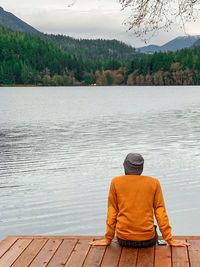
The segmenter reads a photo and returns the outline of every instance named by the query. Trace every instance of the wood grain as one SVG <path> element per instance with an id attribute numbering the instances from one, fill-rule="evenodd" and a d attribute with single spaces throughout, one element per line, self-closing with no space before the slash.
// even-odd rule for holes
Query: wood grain
<path id="1" fill-rule="evenodd" d="M 190 245 L 188 248 L 189 258 L 191 266 L 192 267 L 199 267 L 200 265 L 200 240 L 187 240 L 187 242 L 191 244 Z"/>
<path id="2" fill-rule="evenodd" d="M 47 266 L 50 267 L 63 267 L 69 258 L 74 248 L 78 241 L 79 240 L 73 239 L 74 240 L 68 239 L 70 240 L 64 239 L 61 244 Z"/>
<path id="3" fill-rule="evenodd" d="M 22 267 L 29 266 L 29 265 L 37 255 L 41 249 L 45 244 L 47 241 L 47 239 L 42 239 L 38 240 L 33 240 L 30 244 L 17 259 L 13 264 L 12 267 Z M 24 240 L 27 241 L 27 239 Z"/>
<path id="4" fill-rule="evenodd" d="M 187 247 L 172 247 L 172 263 L 173 267 L 189 267 L 189 260 L 188 256 Z"/>
<path id="5" fill-rule="evenodd" d="M 154 265 L 154 245 L 153 247 L 143 248 L 139 248 L 138 253 L 137 267 L 153 267 Z"/>
<path id="6" fill-rule="evenodd" d="M 72 252 L 71 256 L 70 257 L 65 266 L 70 267 L 81 267 L 83 264 L 88 252 L 90 248 L 90 244 L 89 244 L 93 239 L 91 240 L 79 240 Z"/>
<path id="7" fill-rule="evenodd" d="M 122 248 L 120 246 L 117 242 L 113 242 L 108 246 L 107 246 L 105 254 L 102 262 L 101 267 L 109 267 L 107 266 L 113 267 L 117 267 L 118 265 L 118 264 L 120 257 Z"/>
<path id="8" fill-rule="evenodd" d="M 200 267 L 200 237 L 196 236 L 183 236 L 180 238 L 175 237 L 176 240 L 186 240 L 192 245 L 189 247 L 180 247 L 158 246 L 147 248 L 140 248 L 140 249 L 121 247 L 115 239 L 113 241 L 110 246 L 96 246 L 92 247 L 89 243 L 93 240 L 103 238 L 98 236 L 70 236 L 9 236 L 0 242 L 0 267 L 83 267 L 145 267 Z"/>
<path id="9" fill-rule="evenodd" d="M 163 246 L 156 245 L 155 250 L 155 267 L 171 267 L 171 247 L 169 245 Z"/>
<path id="10" fill-rule="evenodd" d="M 62 241 L 62 240 L 61 240 L 52 239 L 48 240 L 44 247 L 42 249 L 37 256 L 32 262 L 30 265 L 30 267 L 43 267 L 47 266 L 48 263 L 54 254 L 57 249 L 60 245 Z"/>
<path id="11" fill-rule="evenodd" d="M 138 253 L 138 249 L 137 248 L 133 248 L 123 247 L 119 263 L 119 267 L 128 267 L 130 266 L 135 267 L 136 265 Z"/>
<path id="12" fill-rule="evenodd" d="M 17 238 L 15 237 L 9 236 L 3 240 L 0 244 L 0 259 L 6 251 L 17 241 Z"/>
<path id="13" fill-rule="evenodd" d="M 100 266 L 100 264 L 102 261 L 106 248 L 106 246 L 92 246 L 90 250 L 88 255 L 87 256 L 83 266 L 86 267 L 96 267 Z"/>
<path id="14" fill-rule="evenodd" d="M 18 239 L 11 248 L 1 257 L 0 262 L 0 267 L 7 267 L 11 266 L 20 255 L 32 241 L 32 239 Z"/>

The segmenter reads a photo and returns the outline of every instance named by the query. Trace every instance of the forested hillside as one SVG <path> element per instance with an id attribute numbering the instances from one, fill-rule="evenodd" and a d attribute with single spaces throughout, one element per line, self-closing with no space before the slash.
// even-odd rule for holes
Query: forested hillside
<path id="1" fill-rule="evenodd" d="M 58 85 L 69 85 L 86 83 L 87 85 L 95 82 L 95 70 L 109 69 L 113 70 L 118 69 L 121 65 L 121 63 L 113 59 L 109 61 L 93 61 L 75 57 L 75 55 L 69 54 L 59 49 L 52 44 L 43 40 L 38 36 L 32 35 L 25 33 L 15 32 L 3 27 L 0 27 L 0 84 L 35 84 Z"/>
<path id="2" fill-rule="evenodd" d="M 192 49 L 183 49 L 175 52 L 163 53 L 155 53 L 155 54 L 140 58 L 141 59 L 131 61 L 127 66 L 126 76 L 127 78 L 126 83 L 129 85 L 195 85 L 200 84 L 200 45 Z"/>
<path id="3" fill-rule="evenodd" d="M 80 58 L 88 60 L 97 61 L 107 61 L 113 58 L 120 61 L 125 61 L 130 58 L 134 58 L 141 55 L 141 53 L 135 50 L 135 48 L 124 43 L 116 40 L 104 40 L 100 39 L 96 40 L 80 39 L 76 39 L 68 36 L 62 35 L 45 34 L 37 30 L 11 13 L 6 11 L 0 6 L 0 26 L 8 28 L 15 31 L 26 32 L 30 33 L 34 35 L 38 35 L 42 40 L 52 43 L 60 49 L 69 54 L 73 54 Z"/>
<path id="4" fill-rule="evenodd" d="M 64 75 L 70 84 L 70 76 L 69 71 L 75 71 L 79 68 L 79 64 L 76 58 L 61 51 L 49 44 L 43 41 L 38 37 L 34 37 L 28 34 L 22 33 L 14 32 L 0 26 L 0 84 L 36 84 L 42 82 L 46 76 L 55 74 Z"/>
<path id="5" fill-rule="evenodd" d="M 88 59 L 76 56 L 65 52 L 53 44 L 43 40 L 38 36 L 31 35 L 27 33 L 14 32 L 3 27 L 0 27 L 0 85 L 19 84 L 52 85 L 88 85 L 92 84 L 103 85 L 120 85 L 124 84 L 131 85 L 193 85 L 200 84 L 200 47 L 198 46 L 192 49 L 184 49 L 176 52 L 164 53 L 156 53 L 152 55 L 144 55 L 125 61 L 119 61 L 115 59 L 106 60 Z"/>
<path id="6" fill-rule="evenodd" d="M 48 35 L 46 34 L 41 36 L 45 40 L 51 42 L 64 51 L 71 54 L 75 54 L 78 57 L 82 57 L 82 59 L 89 59 L 95 61 L 100 60 L 107 61 L 114 58 L 115 59 L 123 62 L 131 58 L 135 58 L 141 55 L 141 53 L 131 46 L 119 41 L 115 40 L 106 40 L 98 39 L 94 40 L 90 39 L 76 39 L 68 36 L 60 35 Z"/>

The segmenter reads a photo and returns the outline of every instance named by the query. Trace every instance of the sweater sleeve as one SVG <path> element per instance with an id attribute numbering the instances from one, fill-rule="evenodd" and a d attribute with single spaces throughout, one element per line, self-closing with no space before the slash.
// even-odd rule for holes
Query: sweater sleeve
<path id="1" fill-rule="evenodd" d="M 171 232 L 171 227 L 169 223 L 169 220 L 167 215 L 164 201 L 161 187 L 159 181 L 157 181 L 157 187 L 154 199 L 154 211 L 155 215 L 158 225 L 163 237 L 168 243 L 169 245 L 173 244 L 174 241 Z"/>
<path id="2" fill-rule="evenodd" d="M 118 212 L 117 197 L 116 192 L 113 181 L 112 180 L 110 187 L 108 199 L 108 203 L 107 218 L 106 222 L 107 228 L 105 236 L 105 241 L 106 239 L 107 244 L 110 244 L 113 238 L 114 238 L 116 225 Z"/>

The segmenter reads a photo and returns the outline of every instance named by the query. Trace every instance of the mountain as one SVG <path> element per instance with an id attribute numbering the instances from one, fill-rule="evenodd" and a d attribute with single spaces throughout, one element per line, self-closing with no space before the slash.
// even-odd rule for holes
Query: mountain
<path id="1" fill-rule="evenodd" d="M 74 54 L 78 57 L 82 57 L 84 59 L 89 59 L 93 61 L 100 60 L 107 61 L 113 59 L 121 61 L 125 61 L 136 57 L 141 56 L 141 53 L 131 46 L 117 40 L 110 40 L 96 39 L 92 40 L 86 39 L 76 39 L 68 36 L 60 35 L 52 35 L 46 34 L 40 37 L 50 42 L 51 42 L 62 50 L 70 54 Z"/>
<path id="2" fill-rule="evenodd" d="M 198 39 L 193 45 L 193 47 L 198 46 L 200 46 L 200 39 Z"/>
<path id="3" fill-rule="evenodd" d="M 68 54 L 49 42 L 42 40 L 39 35 L 13 31 L 7 28 L 0 26 L 0 85 L 9 85 L 24 84 L 28 85 L 32 84 L 39 85 L 51 86 L 86 85 L 125 85 L 172 85 L 200 85 L 200 45 L 190 49 L 183 49 L 175 52 L 167 53 L 158 53 L 148 54 L 142 57 L 135 58 L 126 62 L 119 62 L 114 59 L 109 61 L 92 61 L 90 58 L 87 60 L 77 57 L 72 54 Z"/>
<path id="4" fill-rule="evenodd" d="M 151 52 L 153 52 L 151 53 L 159 51 L 160 47 L 161 46 L 155 45 L 147 45 L 149 46 L 140 47 L 142 48 L 137 48 L 138 51 L 146 53 Z"/>
<path id="5" fill-rule="evenodd" d="M 83 72 L 96 71 L 88 62 L 84 62 L 78 59 L 74 55 L 70 55 L 62 51 L 52 44 L 42 40 L 35 34 L 31 34 L 23 32 L 17 32 L 4 27 L 0 26 L 0 84 L 34 84 L 55 85 L 57 84 L 70 85 L 74 84 L 74 81 L 84 81 Z"/>
<path id="6" fill-rule="evenodd" d="M 0 26 L 6 27 L 16 31 L 26 32 L 31 33 L 36 33 L 42 39 L 53 44 L 63 51 L 68 53 L 73 54 L 83 59 L 95 61 L 107 61 L 111 60 L 126 61 L 133 58 L 137 57 L 141 55 L 141 53 L 131 46 L 119 41 L 115 40 L 105 40 L 99 39 L 95 40 L 83 39 L 76 39 L 68 36 L 62 35 L 45 34 L 38 31 L 11 13 L 6 11 L 0 6 Z"/>
<path id="7" fill-rule="evenodd" d="M 1 7 L 0 8 L 0 25 L 11 29 L 15 31 L 26 32 L 35 33 L 39 33 L 39 31 L 34 28 L 17 17 L 11 13 L 6 11 Z"/>
<path id="8" fill-rule="evenodd" d="M 175 51 L 180 50 L 184 48 L 189 48 L 193 46 L 195 42 L 196 42 L 200 39 L 200 35 L 196 35 L 194 36 L 186 36 L 178 37 L 172 40 L 161 46 L 151 45 L 138 48 L 137 49 L 138 51 L 147 53 L 150 52 L 150 53 L 155 52 L 162 52 Z"/>

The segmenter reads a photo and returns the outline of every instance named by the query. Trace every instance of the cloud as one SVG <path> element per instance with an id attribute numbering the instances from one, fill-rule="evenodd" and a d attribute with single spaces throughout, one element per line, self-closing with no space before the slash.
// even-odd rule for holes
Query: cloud
<path id="1" fill-rule="evenodd" d="M 66 33 L 69 31 L 82 32 L 86 29 L 92 32 L 96 31 L 94 30 L 108 32 L 112 33 L 112 31 L 119 32 L 122 28 L 122 23 L 113 13 L 105 12 L 99 13 L 99 10 L 84 11 L 86 12 L 57 10 L 57 12 L 49 11 L 44 11 L 45 19 L 41 18 L 36 21 L 34 16 L 33 19 L 38 27 L 40 27 L 49 31 L 53 30 L 58 32 L 61 31 Z"/>
<path id="2" fill-rule="evenodd" d="M 185 32 L 188 34 L 196 35 L 200 35 L 200 22 L 190 22 L 192 23 L 187 23 L 185 28 Z"/>
<path id="3" fill-rule="evenodd" d="M 4 9 L 13 13 L 20 18 L 42 32 L 67 35 L 78 38 L 92 38 L 115 39 L 128 43 L 136 47 L 146 45 L 141 40 L 135 37 L 131 31 L 126 31 L 127 29 L 123 25 L 123 21 L 129 14 L 125 11 L 121 11 L 121 7 L 118 0 L 77 0 L 76 4 L 69 8 L 68 4 L 73 2 L 73 0 L 27 0 L 29 1 L 21 0 L 1 0 L 1 4 Z M 163 32 L 159 31 L 150 41 L 150 43 L 160 44 L 160 45 L 180 35 L 184 35 L 184 31 L 175 27 L 169 32 Z M 200 30 L 199 24 L 191 24 L 186 28 L 188 33 L 200 34 L 199 28 Z"/>

